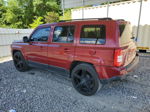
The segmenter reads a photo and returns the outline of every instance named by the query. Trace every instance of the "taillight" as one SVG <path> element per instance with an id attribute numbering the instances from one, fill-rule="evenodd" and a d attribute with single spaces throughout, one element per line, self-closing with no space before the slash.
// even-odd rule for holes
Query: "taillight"
<path id="1" fill-rule="evenodd" d="M 114 66 L 118 67 L 122 65 L 123 63 L 123 53 L 121 49 L 117 49 L 115 50 L 114 59 Z"/>

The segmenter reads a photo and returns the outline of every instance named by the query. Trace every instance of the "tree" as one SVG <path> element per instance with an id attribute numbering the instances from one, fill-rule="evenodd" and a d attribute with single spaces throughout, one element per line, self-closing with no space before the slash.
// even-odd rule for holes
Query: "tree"
<path id="1" fill-rule="evenodd" d="M 4 16 L 3 21 L 4 21 L 6 25 L 10 25 L 10 27 L 15 28 L 19 28 L 23 27 L 22 18 L 22 16 L 23 12 L 22 14 L 23 10 L 19 7 L 17 0 L 9 0 L 8 4 L 7 5 L 7 9 L 5 14 L 3 14 L 3 18 Z"/>
<path id="2" fill-rule="evenodd" d="M 39 21 L 43 23 L 48 22 L 49 22 L 49 20 L 48 16 L 49 16 L 48 12 L 53 12 L 53 15 L 49 18 L 54 18 L 50 20 L 53 22 L 59 19 L 58 16 L 61 15 L 60 4 L 60 0 L 0 0 L 0 25 L 5 27 L 20 28 L 29 28 L 31 23 L 37 23 Z M 37 17 L 36 20 L 34 20 L 35 18 L 33 17 Z M 55 13 L 57 14 L 54 14 Z"/>
<path id="3" fill-rule="evenodd" d="M 71 18 L 71 9 L 67 9 L 69 10 L 65 10 L 64 15 L 65 16 L 60 16 L 60 20 L 70 20 Z"/>
<path id="4" fill-rule="evenodd" d="M 32 28 L 35 28 L 41 24 L 43 24 L 42 19 L 44 18 L 42 17 L 35 17 L 35 19 L 32 24 L 30 24 L 31 29 Z"/>
<path id="5" fill-rule="evenodd" d="M 4 15 L 6 12 L 6 8 L 4 0 L 0 0 L 0 26 L 4 26 L 5 22 L 4 19 Z"/>
<path id="6" fill-rule="evenodd" d="M 45 17 L 45 22 L 48 23 L 58 22 L 59 20 L 59 15 L 57 13 L 53 12 L 48 12 L 46 16 Z"/>
<path id="7" fill-rule="evenodd" d="M 56 12 L 58 12 L 60 7 L 59 6 L 56 1 L 57 0 L 34 0 L 33 5 L 34 3 L 34 7 L 35 13 L 37 16 L 41 16 L 44 17 L 47 13 L 48 12 L 53 12 L 51 11 Z"/>
<path id="8" fill-rule="evenodd" d="M 23 20 L 23 26 L 24 28 L 28 28 L 29 27 L 29 23 L 30 24 L 33 22 L 34 18 L 34 16 L 36 16 L 34 12 L 34 9 L 33 0 L 17 0 L 19 4 L 19 5 L 23 10 L 23 17 L 22 22 Z"/>

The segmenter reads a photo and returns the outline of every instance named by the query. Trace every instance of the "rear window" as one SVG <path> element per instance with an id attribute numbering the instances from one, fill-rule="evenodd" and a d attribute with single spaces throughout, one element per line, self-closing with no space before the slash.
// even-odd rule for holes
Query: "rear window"
<path id="1" fill-rule="evenodd" d="M 120 36 L 119 41 L 121 46 L 128 43 L 132 41 L 131 37 L 132 39 L 132 28 L 131 24 L 127 23 L 128 24 L 120 24 L 119 26 Z"/>
<path id="2" fill-rule="evenodd" d="M 121 24 L 120 26 L 119 24 L 120 36 L 121 37 L 126 25 L 127 24 Z"/>
<path id="3" fill-rule="evenodd" d="M 105 44 L 106 38 L 106 29 L 104 25 L 86 25 L 82 27 L 80 39 L 80 43 L 83 44 Z"/>

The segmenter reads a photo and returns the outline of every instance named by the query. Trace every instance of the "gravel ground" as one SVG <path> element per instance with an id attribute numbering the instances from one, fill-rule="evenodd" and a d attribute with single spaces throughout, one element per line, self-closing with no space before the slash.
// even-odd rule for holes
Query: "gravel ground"
<path id="1" fill-rule="evenodd" d="M 88 97 L 80 95 L 72 86 L 70 79 L 67 76 L 67 74 L 60 74 L 56 72 L 46 71 L 38 69 L 33 69 L 27 72 L 22 73 L 17 71 L 14 67 L 12 61 L 9 61 L 0 63 L 0 112 L 6 112 L 11 109 L 15 109 L 18 112 L 150 112 L 150 56 L 145 55 L 141 55 L 140 66 L 137 70 L 131 73 L 124 79 L 117 81 L 110 82 L 104 85 L 100 91 L 96 95 Z"/>

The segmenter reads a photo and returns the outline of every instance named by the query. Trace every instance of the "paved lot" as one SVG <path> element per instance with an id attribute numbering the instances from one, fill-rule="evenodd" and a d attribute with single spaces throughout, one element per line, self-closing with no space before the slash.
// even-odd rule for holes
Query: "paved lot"
<path id="1" fill-rule="evenodd" d="M 124 79 L 119 81 L 114 81 L 104 85 L 102 89 L 96 95 L 89 97 L 83 96 L 76 92 L 72 86 L 71 82 L 66 74 L 59 74 L 55 72 L 46 71 L 38 69 L 33 69 L 27 72 L 23 73 L 18 72 L 14 67 L 12 61 L 9 61 L 0 63 L 0 112 L 6 112 L 11 109 L 15 109 L 18 112 L 150 112 L 150 55 L 146 56 L 142 55 L 140 62 L 140 68 L 134 72 L 130 73 L 130 75 Z"/>

